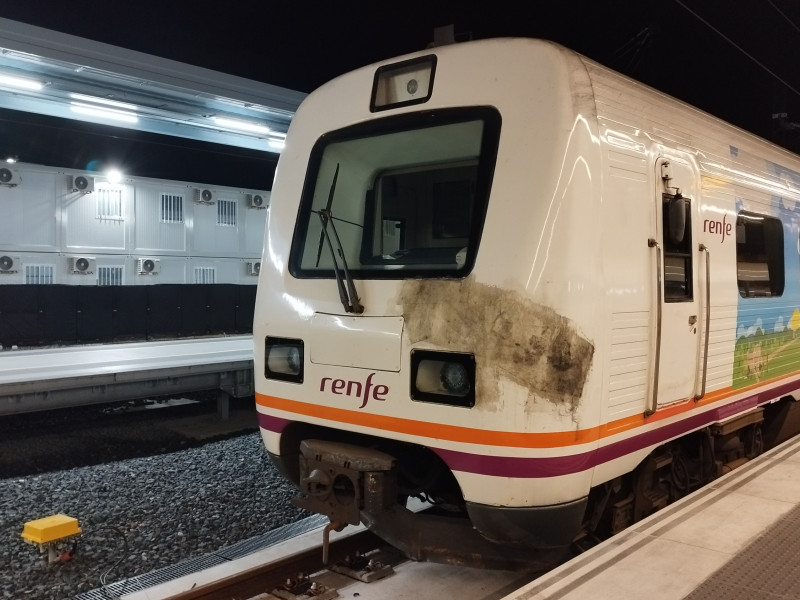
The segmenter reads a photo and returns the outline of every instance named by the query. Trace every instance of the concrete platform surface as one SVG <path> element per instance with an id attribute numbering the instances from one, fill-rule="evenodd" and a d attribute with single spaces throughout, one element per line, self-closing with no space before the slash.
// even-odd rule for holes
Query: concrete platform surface
<path id="1" fill-rule="evenodd" d="M 772 450 L 583 554 L 505 597 L 504 600 L 568 600 L 638 598 L 653 600 L 701 600 L 800 599 L 800 486 L 800 438 L 795 438 Z"/>

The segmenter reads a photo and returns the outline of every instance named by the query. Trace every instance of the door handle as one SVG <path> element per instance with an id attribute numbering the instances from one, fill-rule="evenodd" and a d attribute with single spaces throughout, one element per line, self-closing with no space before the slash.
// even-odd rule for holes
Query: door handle
<path id="1" fill-rule="evenodd" d="M 701 386 L 700 392 L 693 398 L 696 402 L 700 400 L 705 396 L 707 381 L 708 357 L 710 330 L 710 285 L 711 281 L 710 270 L 710 251 L 706 245 L 700 243 L 699 251 L 705 253 L 705 313 L 704 336 L 703 362 Z"/>
<path id="2" fill-rule="evenodd" d="M 648 247 L 655 249 L 656 279 L 656 321 L 655 344 L 653 362 L 653 380 L 649 405 L 644 412 L 644 416 L 647 417 L 655 413 L 658 405 L 658 398 L 659 376 L 661 344 L 662 326 L 662 265 L 662 252 L 661 247 L 657 241 L 653 238 L 648 238 Z"/>

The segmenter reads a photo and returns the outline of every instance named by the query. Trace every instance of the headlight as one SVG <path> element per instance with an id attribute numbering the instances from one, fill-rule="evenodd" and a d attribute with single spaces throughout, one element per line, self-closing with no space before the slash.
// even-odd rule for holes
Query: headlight
<path id="1" fill-rule="evenodd" d="M 448 362 L 442 363 L 440 374 L 440 380 L 445 391 L 453 395 L 462 396 L 466 395 L 472 388 L 467 369 L 462 363 Z"/>
<path id="2" fill-rule="evenodd" d="M 475 360 L 473 354 L 459 353 L 437 352 L 422 350 L 413 350 L 411 354 L 411 397 L 415 400 L 465 407 L 473 407 L 475 402 Z"/>
<path id="3" fill-rule="evenodd" d="M 286 338 L 267 337 L 265 344 L 265 378 L 286 381 L 297 383 L 302 383 L 304 370 L 304 345 L 302 340 Z"/>

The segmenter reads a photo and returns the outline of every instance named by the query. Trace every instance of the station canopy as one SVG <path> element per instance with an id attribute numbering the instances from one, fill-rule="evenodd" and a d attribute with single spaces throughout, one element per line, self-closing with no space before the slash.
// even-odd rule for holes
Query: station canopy
<path id="1" fill-rule="evenodd" d="M 220 144 L 270 152 L 280 152 L 289 123 L 305 94 L 300 92 L 45 29 L 0 18 L 0 108 L 22 111 Z"/>

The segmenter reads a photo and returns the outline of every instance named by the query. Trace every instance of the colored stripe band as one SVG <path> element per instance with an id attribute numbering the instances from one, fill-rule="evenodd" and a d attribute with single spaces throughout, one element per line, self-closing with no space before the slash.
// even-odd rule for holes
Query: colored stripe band
<path id="1" fill-rule="evenodd" d="M 690 416 L 586 452 L 552 457 L 519 457 L 497 456 L 438 448 L 432 445 L 427 446 L 439 455 L 452 470 L 490 476 L 521 478 L 544 478 L 578 473 L 646 448 L 658 445 L 687 433 L 748 411 L 796 389 L 799 382 L 795 380 L 709 411 Z M 259 405 L 302 414 L 309 414 L 306 410 L 312 406 L 316 417 L 420 436 L 425 434 L 419 430 L 409 430 L 409 424 L 434 426 L 434 424 L 336 409 L 260 395 L 256 398 Z M 279 433 L 292 421 L 258 412 L 258 423 L 263 429 Z M 440 435 L 427 437 L 486 444 L 475 439 L 462 440 L 463 430 L 481 432 L 487 437 L 503 436 L 504 432 L 476 430 L 468 428 L 454 428 L 459 435 L 451 437 Z M 518 441 L 519 436 L 527 436 L 530 443 L 527 448 L 553 447 L 548 443 L 533 445 L 543 435 L 545 442 L 551 442 L 553 434 L 510 434 L 510 440 Z M 580 442 L 565 443 L 564 447 L 592 441 L 580 432 L 560 432 L 563 438 L 584 439 Z M 607 428 L 592 428 L 583 432 L 605 429 L 607 437 L 627 428 L 612 427 L 610 423 Z M 653 418 L 645 419 L 641 417 L 642 425 L 653 423 Z M 664 413 L 676 414 L 684 411 L 664 409 Z M 445 431 L 451 431 L 453 426 L 437 425 Z M 496 444 L 514 447 L 520 447 L 515 444 Z M 689 409 L 699 405 L 692 402 Z M 332 418 L 330 411 L 334 411 L 336 418 Z"/>

